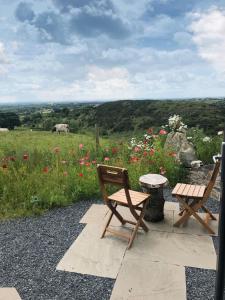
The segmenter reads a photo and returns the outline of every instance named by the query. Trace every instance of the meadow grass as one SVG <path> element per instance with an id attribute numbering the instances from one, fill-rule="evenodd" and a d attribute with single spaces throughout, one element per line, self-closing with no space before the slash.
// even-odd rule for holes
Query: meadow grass
<path id="1" fill-rule="evenodd" d="M 101 163 L 124 167 L 128 169 L 131 185 L 133 189 L 140 189 L 138 180 L 141 175 L 148 173 L 162 173 L 168 178 L 171 185 L 182 179 L 184 174 L 181 165 L 175 161 L 174 156 L 163 150 L 164 137 L 157 136 L 153 142 L 154 152 L 138 151 L 132 149 L 128 149 L 128 141 L 122 138 L 100 139 L 100 147 L 97 152 L 95 148 L 95 137 L 90 135 L 68 134 L 54 134 L 49 132 L 23 131 L 12 131 L 5 133 L 1 133 L 0 154 L 0 219 L 38 214 L 50 208 L 68 205 L 79 200 L 100 198 L 99 186 L 96 171 L 96 164 Z"/>

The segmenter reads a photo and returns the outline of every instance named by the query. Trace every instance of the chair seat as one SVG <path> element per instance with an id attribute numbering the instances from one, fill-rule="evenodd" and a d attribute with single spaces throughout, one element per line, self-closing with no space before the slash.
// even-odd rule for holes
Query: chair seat
<path id="1" fill-rule="evenodd" d="M 207 186 L 199 185 L 194 185 L 179 183 L 178 182 L 172 192 L 172 195 L 178 195 L 184 197 L 201 198 L 203 197 L 206 187 Z"/>
<path id="2" fill-rule="evenodd" d="M 133 206 L 138 206 L 142 203 L 151 196 L 150 195 L 150 194 L 139 192 L 131 190 L 129 190 L 130 195 Z M 109 200 L 111 200 L 124 204 L 128 204 L 124 189 L 121 189 L 108 197 Z"/>

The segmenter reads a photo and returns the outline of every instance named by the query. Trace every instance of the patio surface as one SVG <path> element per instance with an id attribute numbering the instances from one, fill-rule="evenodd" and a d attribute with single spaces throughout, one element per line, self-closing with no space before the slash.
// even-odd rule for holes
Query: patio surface
<path id="1" fill-rule="evenodd" d="M 126 250 L 127 245 L 127 241 L 109 234 L 100 240 L 101 233 L 108 216 L 108 211 L 107 207 L 101 204 L 93 204 L 79 222 L 87 224 L 79 236 L 71 246 L 57 266 L 57 270 L 86 274 L 116 279 L 110 300 L 126 300 L 130 299 L 145 300 L 158 300 L 165 299 L 170 300 L 175 299 L 179 300 L 186 299 L 186 288 L 185 267 L 190 267 L 215 270 L 216 266 L 216 254 L 212 238 L 205 230 L 195 219 L 191 218 L 187 226 L 179 228 L 172 227 L 179 211 L 179 207 L 177 203 L 171 202 L 165 202 L 165 220 L 158 223 L 147 223 L 150 230 L 147 234 L 140 230 L 130 250 Z M 129 226 L 120 226 L 119 222 L 114 216 L 111 225 L 121 231 L 125 231 L 130 230 Z M 123 207 L 119 207 L 121 214 L 127 219 L 133 219 L 128 209 Z M 218 221 L 211 221 L 211 225 L 217 233 Z"/>
<path id="2" fill-rule="evenodd" d="M 178 205 L 173 199 L 169 190 L 164 192 L 166 200 L 165 205 L 165 221 L 157 223 L 147 223 L 150 230 L 147 234 L 140 230 L 130 250 L 126 250 L 127 245 L 126 241 L 108 234 L 101 240 L 100 236 L 108 214 L 107 207 L 97 201 L 82 201 L 65 208 L 54 209 L 41 216 L 18 219 L 0 222 L 0 300 L 89 300 L 111 300 L 180 299 L 192 300 L 197 299 L 213 299 L 215 279 L 216 253 L 218 238 L 209 236 L 202 226 L 192 218 L 186 227 L 176 228 L 172 226 L 177 217 Z M 214 213 L 218 213 L 218 200 L 210 199 L 208 206 Z M 131 230 L 128 228 L 122 227 L 115 218 L 111 224 L 121 230 Z M 211 225 L 217 232 L 218 221 L 212 221 Z M 127 209 L 121 208 L 124 214 L 130 214 Z"/>

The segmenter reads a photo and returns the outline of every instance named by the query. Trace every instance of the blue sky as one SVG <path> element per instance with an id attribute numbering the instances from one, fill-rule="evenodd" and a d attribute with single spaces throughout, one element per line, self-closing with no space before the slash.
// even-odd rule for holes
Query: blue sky
<path id="1" fill-rule="evenodd" d="M 0 103 L 6 102 L 10 103 L 32 101 L 67 101 L 137 99 L 183 98 L 194 97 L 221 97 L 225 95 L 225 0 L 86 0 L 41 0 L 37 1 L 0 0 Z"/>

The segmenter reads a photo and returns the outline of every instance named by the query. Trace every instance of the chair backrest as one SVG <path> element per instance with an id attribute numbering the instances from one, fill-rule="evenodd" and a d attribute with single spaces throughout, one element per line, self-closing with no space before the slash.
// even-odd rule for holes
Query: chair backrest
<path id="1" fill-rule="evenodd" d="M 206 200 L 209 196 L 213 188 L 217 177 L 219 172 L 220 166 L 220 160 L 217 160 L 214 167 L 212 174 L 205 191 L 204 194 L 203 199 Z"/>
<path id="2" fill-rule="evenodd" d="M 130 200 L 129 189 L 130 187 L 129 182 L 128 173 L 127 169 L 111 166 L 98 164 L 97 167 L 98 176 L 101 190 L 104 200 L 107 201 L 107 197 L 108 197 L 105 185 L 107 184 L 119 186 L 125 189 L 126 194 L 129 199 L 128 201 Z"/>

